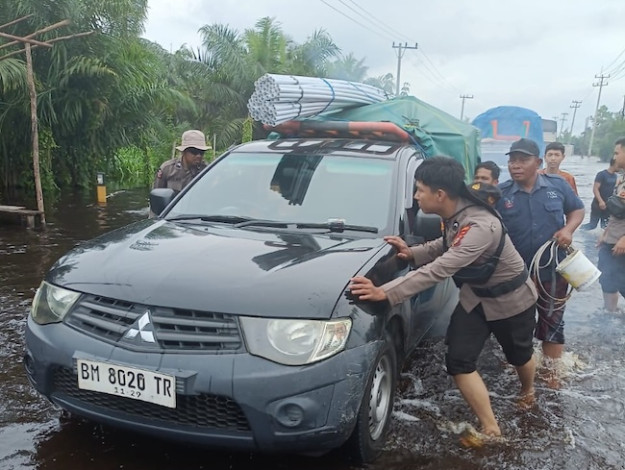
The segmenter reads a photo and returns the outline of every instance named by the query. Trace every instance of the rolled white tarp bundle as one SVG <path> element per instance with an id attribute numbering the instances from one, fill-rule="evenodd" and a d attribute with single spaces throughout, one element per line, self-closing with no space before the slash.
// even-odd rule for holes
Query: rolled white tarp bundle
<path id="1" fill-rule="evenodd" d="M 252 118 L 265 124 L 273 126 L 298 117 L 306 117 L 350 106 L 371 104 L 389 99 L 390 95 L 382 89 L 361 83 L 330 79 L 289 75 L 265 74 L 255 82 L 255 90 L 248 101 L 248 109 Z"/>

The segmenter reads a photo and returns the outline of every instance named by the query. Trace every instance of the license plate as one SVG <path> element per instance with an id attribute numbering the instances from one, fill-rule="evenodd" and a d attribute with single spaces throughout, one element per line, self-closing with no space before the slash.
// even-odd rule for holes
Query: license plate
<path id="1" fill-rule="evenodd" d="M 77 359 L 78 373 L 78 388 L 95 391 L 152 403 L 171 408 L 176 408 L 176 378 L 173 376 L 140 369 L 113 364 L 81 359 Z"/>

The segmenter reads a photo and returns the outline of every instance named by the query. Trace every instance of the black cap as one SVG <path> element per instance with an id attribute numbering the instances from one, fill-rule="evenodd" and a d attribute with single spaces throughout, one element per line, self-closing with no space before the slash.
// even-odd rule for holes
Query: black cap
<path id="1" fill-rule="evenodd" d="M 540 151 L 538 145 L 532 139 L 522 138 L 512 143 L 510 150 L 506 155 L 517 152 L 522 153 L 529 155 L 538 157 L 540 155 Z"/>

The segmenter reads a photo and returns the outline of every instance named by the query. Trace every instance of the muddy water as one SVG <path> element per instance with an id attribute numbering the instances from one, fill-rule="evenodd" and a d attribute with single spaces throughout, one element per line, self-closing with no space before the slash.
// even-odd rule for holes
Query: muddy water
<path id="1" fill-rule="evenodd" d="M 625 316 L 603 313 L 600 286 L 595 283 L 588 291 L 574 291 L 567 305 L 567 352 L 560 368 L 561 389 L 551 389 L 539 378 L 537 385 L 537 406 L 527 411 L 519 411 L 516 405 L 517 380 L 514 370 L 507 365 L 496 343 L 490 341 L 480 360 L 480 370 L 490 391 L 492 403 L 505 435 L 505 440 L 476 449 L 467 449 L 460 445 L 459 434 L 475 425 L 475 420 L 444 370 L 444 345 L 440 334 L 435 334 L 423 343 L 403 372 L 395 409 L 392 432 L 387 451 L 370 469 L 625 469 Z M 55 260 L 77 242 L 147 216 L 145 191 L 122 191 L 111 196 L 106 206 L 96 205 L 92 195 L 62 199 L 47 215 L 49 227 L 45 233 L 0 225 L 0 469 L 128 469 L 132 470 L 227 469 L 350 469 L 334 454 L 320 458 L 286 457 L 277 458 L 245 453 L 235 454 L 209 452 L 142 437 L 67 417 L 35 393 L 28 384 L 21 363 L 25 320 L 32 297 L 45 272 Z M 580 195 L 589 206 L 594 175 L 606 165 L 573 157 L 564 162 L 563 168 L 576 175 Z M 595 242 L 600 230 L 576 232 L 574 244 L 596 263 Z"/>

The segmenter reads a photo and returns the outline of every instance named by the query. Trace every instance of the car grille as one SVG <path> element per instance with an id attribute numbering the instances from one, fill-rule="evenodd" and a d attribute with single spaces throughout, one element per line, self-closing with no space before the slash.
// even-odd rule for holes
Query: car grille
<path id="1" fill-rule="evenodd" d="M 128 349 L 159 348 L 163 350 L 183 350 L 240 352 L 243 348 L 238 323 L 235 316 L 221 313 L 151 306 L 122 301 L 99 296 L 83 295 L 66 320 L 67 324 L 91 335 L 117 344 Z M 148 311 L 155 342 L 127 341 L 124 336 L 137 320 L 144 316 Z"/>
<path id="2" fill-rule="evenodd" d="M 59 393 L 93 406 L 100 407 L 144 419 L 197 427 L 235 431 L 250 431 L 249 424 L 242 410 L 236 402 L 226 397 L 208 394 L 190 395 L 177 394 L 175 409 L 169 408 L 138 400 L 92 391 L 79 389 L 77 385 L 77 377 L 72 370 L 65 368 L 57 368 L 54 372 L 54 393 Z"/>

